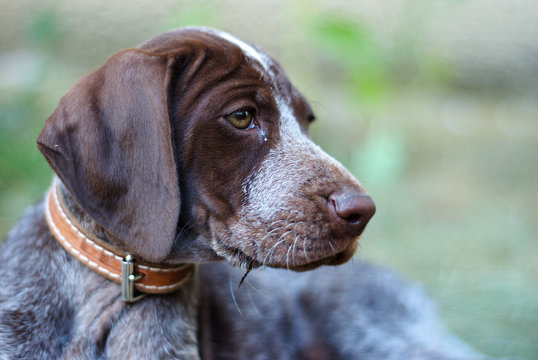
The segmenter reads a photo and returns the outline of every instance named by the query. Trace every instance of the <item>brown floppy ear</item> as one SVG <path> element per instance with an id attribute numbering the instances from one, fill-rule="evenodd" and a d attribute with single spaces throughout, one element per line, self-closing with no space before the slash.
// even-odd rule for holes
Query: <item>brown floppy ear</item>
<path id="1" fill-rule="evenodd" d="M 175 236 L 180 207 L 180 197 L 169 113 L 169 89 L 171 81 L 174 57 L 153 56 L 134 49 L 120 52 L 110 58 L 103 67 L 79 80 L 61 100 L 57 109 L 47 120 L 37 140 L 39 149 L 85 211 L 122 242 L 128 250 L 150 261 L 160 261 L 170 252 Z"/>

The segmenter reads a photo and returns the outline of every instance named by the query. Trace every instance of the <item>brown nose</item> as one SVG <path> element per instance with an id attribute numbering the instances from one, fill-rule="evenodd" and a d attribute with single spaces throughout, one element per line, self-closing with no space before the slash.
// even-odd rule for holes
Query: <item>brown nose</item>
<path id="1" fill-rule="evenodd" d="M 352 191 L 353 192 L 337 192 L 330 195 L 328 199 L 328 204 L 330 212 L 336 225 L 350 235 L 355 236 L 359 235 L 364 229 L 366 225 L 375 213 L 376 209 L 375 205 L 371 197 L 366 194 Z"/>

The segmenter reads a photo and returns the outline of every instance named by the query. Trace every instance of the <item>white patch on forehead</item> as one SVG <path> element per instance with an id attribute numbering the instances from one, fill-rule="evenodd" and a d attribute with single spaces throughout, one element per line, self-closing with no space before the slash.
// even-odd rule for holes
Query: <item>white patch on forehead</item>
<path id="1" fill-rule="evenodd" d="M 266 72 L 269 72 L 269 64 L 266 56 L 254 48 L 250 45 L 235 37 L 227 33 L 220 31 L 215 30 L 213 33 L 226 40 L 234 44 L 240 48 L 246 56 L 256 60 L 259 64 L 260 63 Z"/>

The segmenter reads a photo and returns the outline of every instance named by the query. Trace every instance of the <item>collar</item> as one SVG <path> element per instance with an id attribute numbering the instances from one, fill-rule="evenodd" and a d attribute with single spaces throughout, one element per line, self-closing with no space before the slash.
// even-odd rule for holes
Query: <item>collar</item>
<path id="1" fill-rule="evenodd" d="M 45 213 L 48 226 L 54 237 L 66 251 L 86 266 L 104 277 L 121 285 L 123 301 L 133 302 L 148 294 L 161 294 L 173 292 L 182 287 L 190 277 L 194 269 L 195 264 L 187 264 L 174 267 L 149 264 L 140 261 L 136 261 L 132 255 L 124 252 L 101 240 L 86 230 L 75 218 L 66 205 L 60 189 L 59 181 L 55 180 L 48 192 L 45 202 Z M 142 293 L 136 295 L 135 289 Z"/>

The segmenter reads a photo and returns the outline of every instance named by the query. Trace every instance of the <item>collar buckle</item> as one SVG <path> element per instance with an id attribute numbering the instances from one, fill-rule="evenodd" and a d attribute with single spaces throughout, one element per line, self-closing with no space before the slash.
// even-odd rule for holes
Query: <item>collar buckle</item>
<path id="1" fill-rule="evenodd" d="M 122 274 L 121 279 L 122 299 L 127 302 L 135 302 L 141 299 L 147 295 L 147 293 L 143 293 L 137 294 L 134 292 L 136 291 L 134 286 L 136 281 L 140 280 L 144 275 L 134 275 L 134 261 L 133 257 L 129 253 L 122 260 Z"/>

